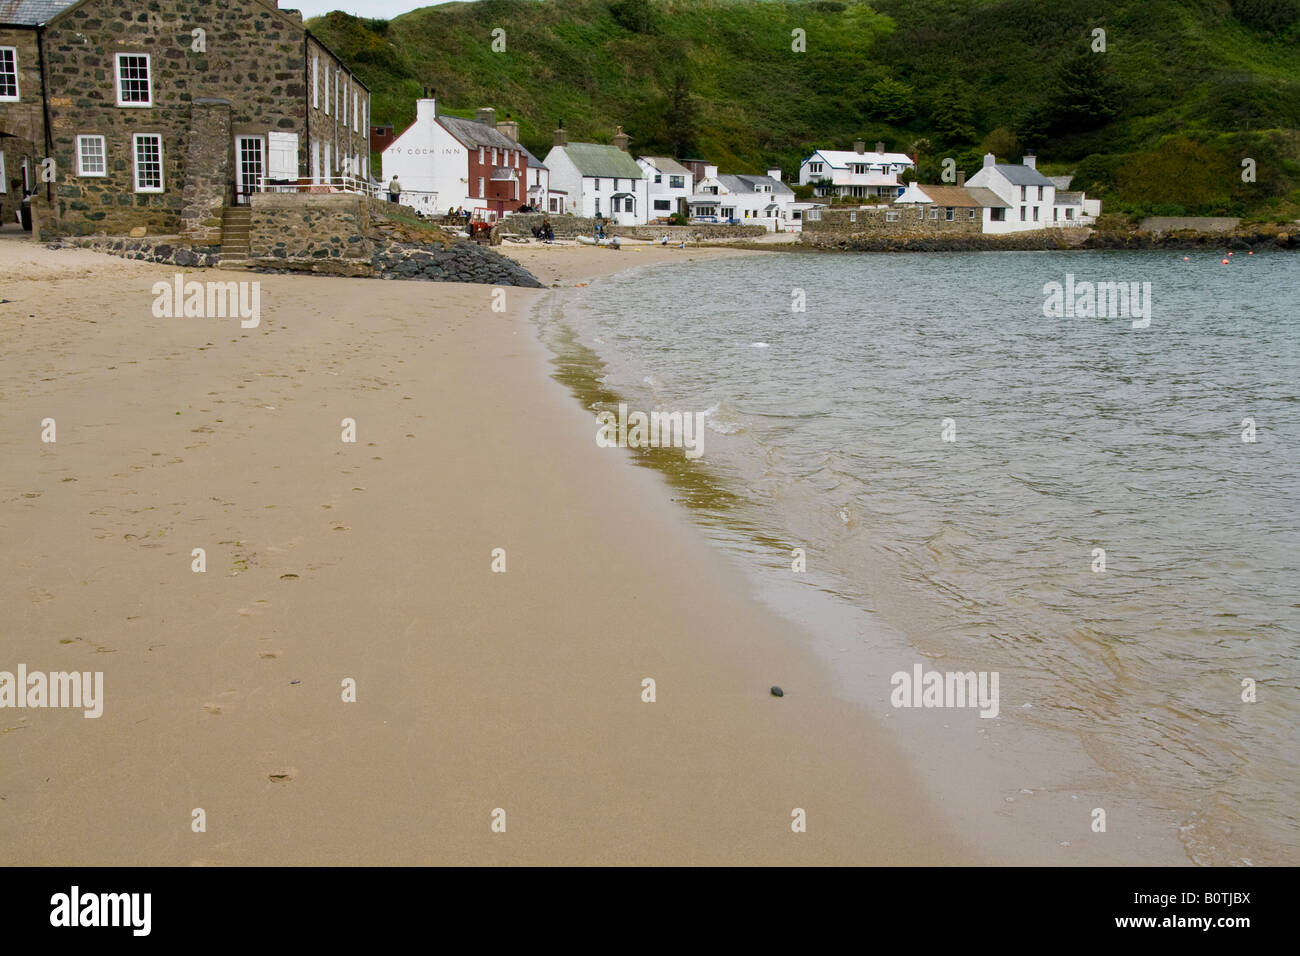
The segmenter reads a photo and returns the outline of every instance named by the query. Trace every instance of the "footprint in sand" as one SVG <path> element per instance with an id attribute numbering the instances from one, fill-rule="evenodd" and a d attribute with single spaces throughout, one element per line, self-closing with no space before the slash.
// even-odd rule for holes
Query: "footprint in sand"
<path id="1" fill-rule="evenodd" d="M 298 770 L 292 767 L 288 767 L 269 773 L 268 778 L 271 782 L 278 783 L 284 783 L 295 779 L 298 774 Z"/>
<path id="2" fill-rule="evenodd" d="M 282 574 L 280 578 L 282 580 L 299 580 L 299 575 L 292 573 Z"/>
<path id="3" fill-rule="evenodd" d="M 278 659 L 282 653 L 277 650 L 266 650 L 264 651 L 259 651 L 258 654 L 259 659 L 269 660 Z"/>

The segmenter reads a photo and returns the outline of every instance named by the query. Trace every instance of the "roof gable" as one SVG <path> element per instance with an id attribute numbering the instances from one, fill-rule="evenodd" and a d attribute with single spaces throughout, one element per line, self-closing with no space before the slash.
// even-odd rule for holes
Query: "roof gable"
<path id="1" fill-rule="evenodd" d="M 53 17 L 79 2 L 81 0 L 0 0 L 0 24 L 35 26 L 45 23 Z"/>
<path id="2" fill-rule="evenodd" d="M 521 149 L 519 145 L 493 127 L 472 120 L 438 114 L 436 121 L 455 137 L 467 146 L 475 148 L 482 147 L 512 149 Z"/>
<path id="3" fill-rule="evenodd" d="M 1027 166 L 1015 164 L 995 164 L 991 168 L 1002 175 L 1006 180 L 1014 185 L 1023 186 L 1035 185 L 1040 186 L 1054 186 L 1053 182 L 1036 169 Z"/>
<path id="4" fill-rule="evenodd" d="M 584 143 L 571 143 L 565 146 L 555 148 L 564 152 L 583 177 L 644 179 L 644 171 L 629 154 L 611 145 Z"/>

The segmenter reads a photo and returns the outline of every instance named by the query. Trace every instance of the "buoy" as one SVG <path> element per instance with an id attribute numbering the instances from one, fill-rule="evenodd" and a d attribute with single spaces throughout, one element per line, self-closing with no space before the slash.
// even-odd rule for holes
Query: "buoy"
<path id="1" fill-rule="evenodd" d="M 1253 255 L 1253 251 L 1248 251 L 1248 255 Z"/>
<path id="2" fill-rule="evenodd" d="M 1225 257 L 1222 261 L 1222 264 L 1227 265 L 1225 264 L 1229 264 L 1229 260 Z"/>
<path id="3" fill-rule="evenodd" d="M 1185 256 L 1183 257 L 1183 261 L 1189 261 L 1189 257 Z"/>
<path id="4" fill-rule="evenodd" d="M 1230 257 L 1234 255 L 1234 253 L 1230 251 L 1228 254 L 1229 258 Z"/>

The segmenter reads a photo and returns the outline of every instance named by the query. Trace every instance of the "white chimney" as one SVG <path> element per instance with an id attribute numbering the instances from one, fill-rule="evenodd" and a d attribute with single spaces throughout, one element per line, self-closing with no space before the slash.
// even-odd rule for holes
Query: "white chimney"
<path id="1" fill-rule="evenodd" d="M 1032 151 L 1028 151 L 1023 158 L 1023 165 L 1032 169 L 1036 169 L 1036 154 Z"/>
<path id="2" fill-rule="evenodd" d="M 437 115 L 436 104 L 436 99 L 432 98 L 422 98 L 417 101 L 417 122 L 428 120 L 429 121 L 435 120 Z"/>
<path id="3" fill-rule="evenodd" d="M 983 165 L 985 168 L 994 166 L 996 163 L 996 158 L 994 154 L 990 153 L 985 153 L 983 160 Z"/>
<path id="4" fill-rule="evenodd" d="M 718 174 L 718 167 L 715 165 L 705 165 L 704 170 L 705 178 L 716 178 Z"/>
<path id="5" fill-rule="evenodd" d="M 767 169 L 767 176 L 779 182 L 780 182 L 782 177 L 782 172 L 780 168 Z"/>

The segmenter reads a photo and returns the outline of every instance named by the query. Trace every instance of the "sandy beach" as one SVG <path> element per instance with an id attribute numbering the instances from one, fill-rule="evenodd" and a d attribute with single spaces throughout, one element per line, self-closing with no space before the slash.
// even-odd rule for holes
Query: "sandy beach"
<path id="1" fill-rule="evenodd" d="M 908 770 L 906 760 L 862 710 L 839 695 L 798 628 L 773 616 L 674 505 L 660 478 L 594 441 L 595 422 L 556 381 L 527 315 L 543 291 L 507 290 L 507 312 L 493 312 L 491 287 L 211 273 L 194 278 L 261 281 L 261 325 L 244 330 L 237 319 L 153 317 L 151 286 L 176 269 L 3 239 L 0 528 L 5 548 L 3 669 L 104 672 L 103 717 L 56 709 L 0 710 L 0 841 L 11 864 L 657 864 L 956 863 L 976 860 Z M 603 273 L 669 257 L 739 254 L 730 250 L 544 248 L 507 249 L 548 284 L 575 285 Z M 341 441 L 343 418 L 356 420 L 356 443 Z M 791 832 L 795 809 L 806 811 L 807 832 Z M 58 440 L 42 442 L 42 421 L 53 418 Z M 506 549 L 506 573 L 492 571 L 495 548 Z M 656 681 L 656 702 L 642 702 L 644 678 Z M 206 572 L 193 571 L 193 549 L 206 549 Z M 505 833 L 492 830 L 496 810 L 505 810 Z"/>

